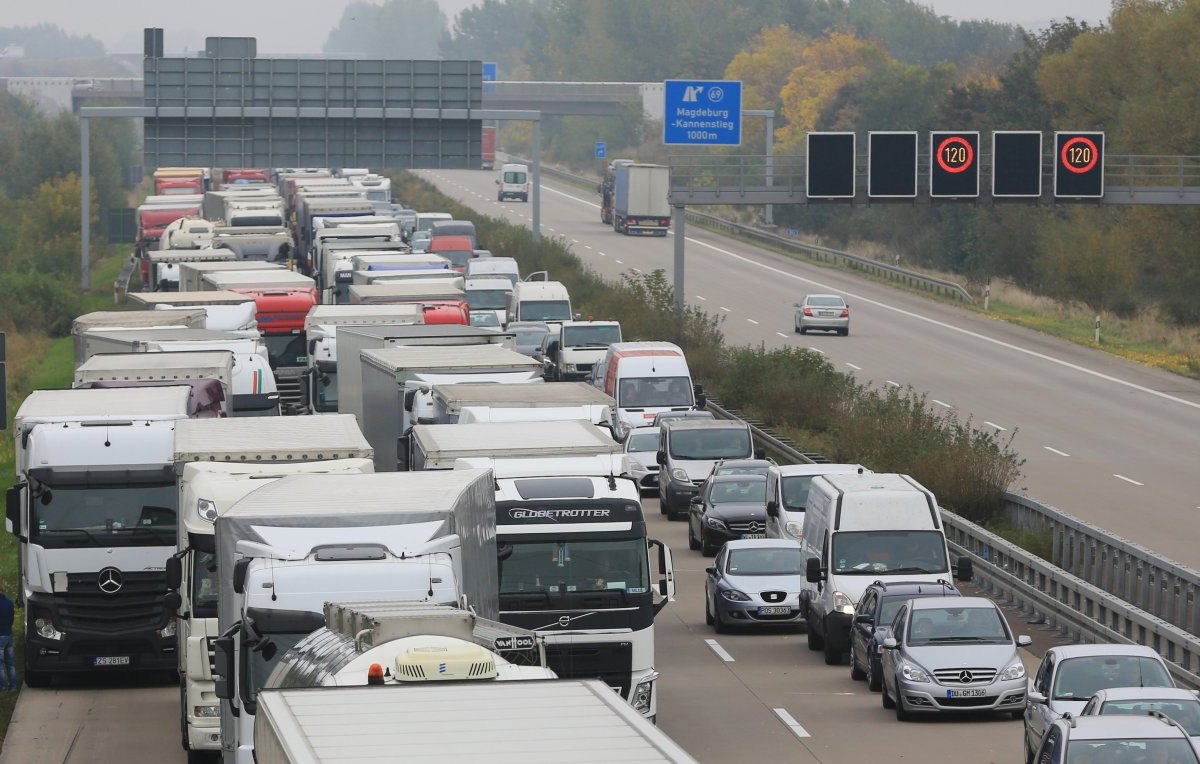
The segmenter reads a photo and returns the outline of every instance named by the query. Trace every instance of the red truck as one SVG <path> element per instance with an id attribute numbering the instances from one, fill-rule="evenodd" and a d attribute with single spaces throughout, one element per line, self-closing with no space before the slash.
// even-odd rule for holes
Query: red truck
<path id="1" fill-rule="evenodd" d="M 268 351 L 270 365 L 275 372 L 281 405 L 299 405 L 301 401 L 301 378 L 307 366 L 307 350 L 305 340 L 305 319 L 311 308 L 317 304 L 316 288 L 245 287 L 229 290 L 252 297 L 255 301 L 258 327 Z"/>
<path id="2" fill-rule="evenodd" d="M 221 185 L 231 185 L 241 183 L 269 183 L 270 181 L 268 169 L 263 168 L 223 168 L 221 171 Z"/>
<path id="3" fill-rule="evenodd" d="M 497 130 L 495 126 L 483 126 L 481 129 L 481 163 L 482 169 L 489 170 L 493 170 L 495 165 L 496 144 Z"/>
<path id="4" fill-rule="evenodd" d="M 157 244 L 166 228 L 175 221 L 187 217 L 200 215 L 200 202 L 181 201 L 161 204 L 152 203 L 144 204 L 137 208 L 137 219 L 138 227 L 135 245 L 135 255 L 140 261 L 143 289 L 154 283 L 151 278 L 148 251 L 157 248 Z"/>

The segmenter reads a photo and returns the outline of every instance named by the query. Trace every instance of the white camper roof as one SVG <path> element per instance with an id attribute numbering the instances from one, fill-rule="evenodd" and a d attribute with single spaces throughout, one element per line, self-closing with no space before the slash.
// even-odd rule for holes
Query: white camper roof
<path id="1" fill-rule="evenodd" d="M 340 459 L 373 457 L 373 449 L 362 434 L 355 417 L 347 414 L 330 414 L 318 416 L 292 417 L 220 418 L 189 420 L 176 428 L 174 461 L 178 462 L 270 462 L 323 461 Z"/>
<path id="2" fill-rule="evenodd" d="M 168 386 L 162 387 L 50 390 L 34 391 L 23 401 L 15 417 L 16 424 L 33 419 L 40 421 L 71 421 L 84 417 L 91 418 L 149 420 L 186 418 L 192 390 L 190 386 Z"/>
<path id="3" fill-rule="evenodd" d="M 161 305 L 183 306 L 230 305 L 254 302 L 253 297 L 243 294 L 222 290 L 216 291 L 158 292 L 131 292 L 126 295 L 131 301 L 150 307 Z"/>

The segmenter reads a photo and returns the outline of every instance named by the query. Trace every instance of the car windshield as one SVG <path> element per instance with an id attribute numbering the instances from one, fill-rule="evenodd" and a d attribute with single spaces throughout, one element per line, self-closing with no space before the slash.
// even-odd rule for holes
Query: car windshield
<path id="1" fill-rule="evenodd" d="M 1179 723 L 1190 736 L 1200 736 L 1200 700 L 1180 698 L 1176 699 L 1148 699 L 1113 700 L 1105 702 L 1100 711 L 1100 715 L 1122 715 L 1143 716 L 1153 711 L 1160 712 Z"/>
<path id="2" fill-rule="evenodd" d="M 502 310 L 506 308 L 509 292 L 505 290 L 479 289 L 470 289 L 465 292 L 470 310 Z"/>
<path id="3" fill-rule="evenodd" d="M 521 320 L 540 321 L 552 320 L 557 321 L 571 320 L 572 316 L 569 301 L 563 300 L 550 300 L 546 301 L 524 300 L 519 303 L 520 316 Z"/>
<path id="4" fill-rule="evenodd" d="M 620 328 L 616 325 L 597 325 L 595 326 L 579 326 L 565 327 L 563 333 L 563 347 L 606 347 L 611 344 L 621 341 Z"/>
<path id="5" fill-rule="evenodd" d="M 995 606 L 981 607 L 954 607 L 914 609 L 909 620 L 907 642 L 911 646 L 952 643 L 1004 644 L 1012 641 L 1006 625 Z"/>
<path id="6" fill-rule="evenodd" d="M 509 595 L 540 592 L 559 595 L 607 590 L 619 590 L 629 594 L 643 595 L 649 593 L 649 574 L 645 539 L 625 539 L 606 541 L 557 541 L 513 542 L 513 552 L 500 562 L 500 595 Z"/>
<path id="7" fill-rule="evenodd" d="M 944 536 L 938 531 L 843 531 L 834 534 L 831 558 L 834 572 L 839 574 L 864 575 L 911 573 L 919 574 L 947 573 L 949 569 Z"/>
<path id="8" fill-rule="evenodd" d="M 764 547 L 730 550 L 727 566 L 727 573 L 734 575 L 802 575 L 804 565 L 803 556 L 799 548 L 776 548 Z"/>
<path id="9" fill-rule="evenodd" d="M 500 327 L 500 323 L 499 319 L 495 313 L 491 311 L 486 311 L 482 312 L 476 311 L 471 311 L 470 316 L 471 327 Z"/>
<path id="10" fill-rule="evenodd" d="M 739 428 L 722 428 L 687 430 L 678 430 L 672 433 L 670 439 L 670 454 L 673 458 L 688 460 L 715 460 L 725 458 L 747 458 L 751 456 L 752 445 L 749 431 L 745 427 Z"/>
<path id="11" fill-rule="evenodd" d="M 621 378 L 618 394 L 618 406 L 623 408 L 665 407 L 670 406 L 693 406 L 691 383 L 687 377 L 651 377 L 647 378 Z"/>
<path id="12" fill-rule="evenodd" d="M 173 483 L 138 485 L 42 485 L 34 500 L 30 503 L 33 527 L 31 538 L 44 547 L 86 546 L 109 547 L 132 546 L 171 546 L 175 545 L 177 494 Z"/>
<path id="13" fill-rule="evenodd" d="M 805 510 L 809 489 L 814 476 L 792 476 L 782 478 L 782 492 L 784 508 L 791 511 L 801 511 Z"/>
<path id="14" fill-rule="evenodd" d="M 839 308 L 844 307 L 845 303 L 840 297 L 821 297 L 809 297 L 806 301 L 807 306 L 820 307 L 834 307 Z"/>
<path id="15" fill-rule="evenodd" d="M 516 337 L 516 344 L 519 346 L 531 346 L 535 347 L 539 346 L 543 337 L 550 332 L 546 327 L 529 328 L 518 328 L 514 329 L 510 326 Z"/>
<path id="16" fill-rule="evenodd" d="M 1173 682 L 1160 661 L 1147 657 L 1132 655 L 1098 655 L 1094 656 L 1082 656 L 1063 660 L 1056 673 L 1052 699 L 1084 701 L 1099 690 L 1117 687 L 1173 687 Z"/>
<path id="17" fill-rule="evenodd" d="M 626 442 L 626 450 L 629 452 L 649 452 L 656 451 L 658 442 L 658 432 L 650 432 L 648 433 L 636 433 L 629 436 Z"/>
<path id="18" fill-rule="evenodd" d="M 731 503 L 765 503 L 765 480 L 747 480 L 725 480 L 714 482 L 709 493 L 709 500 L 711 504 L 716 505 Z"/>
<path id="19" fill-rule="evenodd" d="M 1064 764 L 1194 764 L 1199 760 L 1187 739 L 1132 739 L 1088 740 L 1069 740 Z"/>

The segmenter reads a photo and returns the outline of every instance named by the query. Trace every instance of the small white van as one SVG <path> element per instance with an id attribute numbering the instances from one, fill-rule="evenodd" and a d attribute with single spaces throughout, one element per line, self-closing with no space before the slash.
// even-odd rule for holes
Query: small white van
<path id="1" fill-rule="evenodd" d="M 531 185 L 528 167 L 522 164 L 504 164 L 496 181 L 498 187 L 497 200 L 502 202 L 508 199 L 517 199 L 528 203 Z"/>
<path id="2" fill-rule="evenodd" d="M 693 383 L 684 353 L 677 345 L 665 342 L 618 342 L 610 345 L 604 358 L 596 365 L 591 373 L 593 384 L 617 400 L 619 423 L 622 439 L 626 431 L 652 423 L 656 414 L 666 411 L 682 411 L 705 407 L 704 396 Z"/>
<path id="3" fill-rule="evenodd" d="M 872 472 L 859 464 L 792 464 L 772 466 L 767 475 L 767 537 L 800 541 L 807 499 L 812 480 L 820 475 L 843 474 L 868 474 Z"/>
<path id="4" fill-rule="evenodd" d="M 507 321 L 534 321 L 555 322 L 568 321 L 574 319 L 568 291 L 561 282 L 551 281 L 533 281 L 525 280 L 515 284 L 508 298 Z"/>
<path id="5" fill-rule="evenodd" d="M 806 621 L 809 650 L 823 650 L 826 664 L 838 666 L 849 649 L 849 635 L 856 606 L 867 586 L 874 582 L 936 582 L 954 577 L 960 580 L 972 579 L 972 560 L 964 556 L 952 567 L 939 509 L 934 494 L 908 475 L 880 474 L 825 475 L 813 479 L 809 487 L 802 530 L 802 548 L 806 561 L 806 582 L 799 598 Z"/>

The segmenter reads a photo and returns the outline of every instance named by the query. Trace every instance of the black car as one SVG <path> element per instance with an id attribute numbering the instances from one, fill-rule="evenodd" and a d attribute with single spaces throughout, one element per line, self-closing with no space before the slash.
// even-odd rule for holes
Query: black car
<path id="1" fill-rule="evenodd" d="M 867 679 L 869 690 L 879 691 L 883 685 L 879 652 L 883 641 L 888 635 L 892 621 L 902 605 L 912 599 L 939 596 L 957 596 L 961 593 L 949 582 L 942 580 L 934 582 L 901 581 L 886 584 L 881 581 L 876 581 L 868 586 L 860 599 L 851 625 L 850 646 L 851 678 L 855 680 Z"/>
<path id="2" fill-rule="evenodd" d="M 689 531 L 689 547 L 711 557 L 727 540 L 766 538 L 766 477 L 761 475 L 724 475 L 709 479 L 704 485 L 700 494 L 691 500 L 688 513 Z"/>

